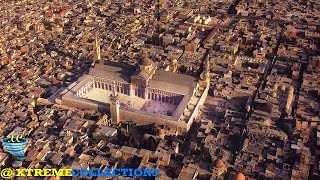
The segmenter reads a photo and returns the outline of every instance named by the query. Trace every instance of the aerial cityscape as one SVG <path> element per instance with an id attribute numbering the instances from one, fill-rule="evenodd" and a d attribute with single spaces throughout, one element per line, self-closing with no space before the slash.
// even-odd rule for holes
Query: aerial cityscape
<path id="1" fill-rule="evenodd" d="M 41 179 L 50 180 L 91 179 L 102 180 L 106 179 L 187 180 L 320 180 L 320 0 L 100 0 L 2 0 L 0 4 L 0 136 L 0 179 Z"/>

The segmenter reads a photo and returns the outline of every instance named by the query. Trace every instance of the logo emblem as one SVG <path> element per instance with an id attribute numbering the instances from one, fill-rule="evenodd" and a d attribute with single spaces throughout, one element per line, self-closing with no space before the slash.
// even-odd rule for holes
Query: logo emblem
<path id="1" fill-rule="evenodd" d="M 14 164 L 19 163 L 25 159 L 24 148 L 26 145 L 28 141 L 26 138 L 22 138 L 22 136 L 20 135 L 13 135 L 13 134 L 8 137 L 1 139 L 2 144 L 5 150 L 11 154 L 12 155 L 16 157 L 16 161 L 12 163 Z"/>
<path id="2" fill-rule="evenodd" d="M 20 135 L 15 135 L 11 134 L 9 137 L 8 141 L 6 142 L 12 142 L 13 143 L 18 142 L 22 142 L 23 140 L 22 141 L 22 136 Z"/>

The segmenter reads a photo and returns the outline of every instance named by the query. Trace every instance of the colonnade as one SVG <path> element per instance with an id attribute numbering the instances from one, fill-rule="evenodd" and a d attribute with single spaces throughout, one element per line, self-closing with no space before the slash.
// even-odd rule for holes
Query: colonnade
<path id="1" fill-rule="evenodd" d="M 125 84 L 123 83 L 110 80 L 109 80 L 102 78 L 94 78 L 94 82 L 95 88 L 107 90 L 112 91 L 113 89 L 113 85 L 117 86 L 116 87 L 116 92 L 128 95 L 130 95 L 129 90 L 129 84 Z"/>
<path id="2" fill-rule="evenodd" d="M 95 88 L 107 90 L 112 91 L 113 89 L 114 84 L 116 88 L 116 92 L 124 94 L 130 96 L 135 96 L 155 101 L 159 101 L 165 103 L 173 104 L 175 105 L 179 104 L 183 97 L 182 95 L 177 94 L 163 91 L 154 89 L 138 87 L 130 86 L 130 84 L 126 84 L 109 80 L 103 78 L 99 78 L 95 77 L 91 81 L 84 85 L 81 89 L 77 91 L 77 96 L 82 97 L 86 94 L 92 89 Z M 131 94 L 130 92 L 131 89 Z"/>
<path id="3" fill-rule="evenodd" d="M 183 96 L 182 95 L 166 92 L 159 90 L 152 89 L 148 89 L 147 98 L 148 99 L 156 101 L 160 101 L 165 103 L 174 104 L 179 104 L 179 103 Z"/>
<path id="4" fill-rule="evenodd" d="M 90 81 L 81 88 L 81 89 L 77 91 L 77 96 L 82 97 L 86 94 L 92 89 L 94 88 L 94 81 L 93 79 Z"/>

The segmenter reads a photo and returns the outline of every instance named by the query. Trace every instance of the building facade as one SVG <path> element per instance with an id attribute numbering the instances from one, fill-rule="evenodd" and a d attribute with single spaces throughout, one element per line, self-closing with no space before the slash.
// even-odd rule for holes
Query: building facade
<path id="1" fill-rule="evenodd" d="M 159 70 L 157 64 L 147 57 L 141 59 L 136 67 L 107 61 L 97 64 L 89 70 L 89 73 L 84 75 L 76 82 L 72 84 L 62 93 L 62 104 L 83 109 L 91 109 L 104 112 L 109 113 L 113 124 L 130 121 L 139 124 L 149 124 L 154 123 L 157 125 L 168 125 L 175 128 L 181 133 L 188 131 L 199 112 L 199 108 L 203 103 L 207 95 L 209 87 L 209 72 L 202 73 L 207 77 L 203 80 L 199 80 L 192 76 Z M 205 71 L 209 71 L 209 67 L 205 67 Z M 210 66 L 207 62 L 206 66 Z"/>

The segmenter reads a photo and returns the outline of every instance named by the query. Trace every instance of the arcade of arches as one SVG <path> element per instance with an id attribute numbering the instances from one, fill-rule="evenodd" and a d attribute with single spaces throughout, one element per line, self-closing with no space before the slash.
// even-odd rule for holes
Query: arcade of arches
<path id="1" fill-rule="evenodd" d="M 130 96 L 134 96 L 155 101 L 159 101 L 165 103 L 176 105 L 177 105 L 182 101 L 183 97 L 183 95 L 163 91 L 155 89 L 149 88 L 144 88 L 140 85 L 136 86 L 133 85 L 128 83 L 128 84 L 111 80 L 103 78 L 94 77 L 80 89 L 77 92 L 77 96 L 82 97 L 84 97 L 88 92 L 94 88 L 102 89 L 104 90 L 113 91 L 113 87 L 115 87 L 116 92 Z"/>

